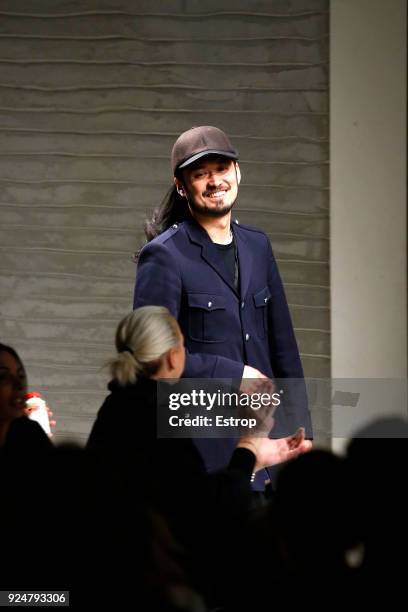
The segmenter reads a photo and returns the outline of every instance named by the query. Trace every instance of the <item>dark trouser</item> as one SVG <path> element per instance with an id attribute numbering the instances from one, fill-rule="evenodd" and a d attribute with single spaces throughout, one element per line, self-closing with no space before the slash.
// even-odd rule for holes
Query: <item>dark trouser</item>
<path id="1" fill-rule="evenodd" d="M 270 503 L 274 496 L 274 491 L 271 484 L 269 482 L 265 487 L 265 491 L 253 491 L 253 497 L 252 506 L 253 510 L 264 507 Z"/>

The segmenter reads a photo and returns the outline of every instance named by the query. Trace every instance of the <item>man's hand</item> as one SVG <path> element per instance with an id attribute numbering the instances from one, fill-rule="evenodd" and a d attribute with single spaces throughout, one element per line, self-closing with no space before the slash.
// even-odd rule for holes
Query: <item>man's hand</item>
<path id="1" fill-rule="evenodd" d="M 305 428 L 299 428 L 294 435 L 274 440 L 262 438 L 262 443 L 258 449 L 257 458 L 256 471 L 264 467 L 276 465 L 293 459 L 306 452 L 310 451 L 312 447 L 311 441 L 305 439 Z"/>
<path id="2" fill-rule="evenodd" d="M 310 451 L 312 447 L 312 442 L 305 439 L 305 430 L 303 427 L 298 429 L 294 435 L 279 439 L 259 438 L 254 437 L 250 438 L 241 438 L 237 446 L 247 448 L 256 454 L 256 459 L 255 472 L 266 467 L 276 465 L 293 459 L 306 452 Z"/>
<path id="3" fill-rule="evenodd" d="M 245 365 L 244 368 L 240 388 L 241 392 L 249 395 L 256 392 L 269 392 L 271 395 L 274 391 L 275 387 L 272 381 L 265 375 L 257 369 L 247 365 Z"/>
<path id="4" fill-rule="evenodd" d="M 249 433 L 258 437 L 267 437 L 273 427 L 274 421 L 273 417 L 276 407 L 272 401 L 272 396 L 276 390 L 276 386 L 272 380 L 255 368 L 245 365 L 239 391 L 243 395 L 249 395 L 258 394 L 257 403 L 257 407 L 255 410 L 251 403 L 242 404 L 240 416 L 245 418 L 256 419 L 256 428 L 252 425 Z M 245 428 L 241 428 L 241 437 L 246 437 L 247 435 Z M 270 398 L 269 404 L 265 402 L 267 394 Z M 261 405 L 259 403 L 259 396 L 263 395 Z"/>
<path id="5" fill-rule="evenodd" d="M 244 368 L 242 378 L 255 378 L 253 379 L 260 378 L 264 378 L 262 379 L 268 378 L 264 374 L 255 368 L 252 367 L 248 365 L 245 365 Z"/>

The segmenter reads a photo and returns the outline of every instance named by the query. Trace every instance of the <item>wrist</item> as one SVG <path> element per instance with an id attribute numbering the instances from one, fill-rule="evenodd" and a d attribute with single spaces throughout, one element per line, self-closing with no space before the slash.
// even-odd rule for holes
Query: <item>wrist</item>
<path id="1" fill-rule="evenodd" d="M 246 439 L 241 438 L 238 443 L 236 448 L 244 448 L 250 451 L 254 454 L 255 458 L 255 462 L 252 473 L 251 482 L 253 482 L 256 473 L 262 466 L 258 462 L 258 444 L 256 438 L 252 438 Z"/>
<path id="2" fill-rule="evenodd" d="M 249 450 L 256 456 L 257 456 L 258 447 L 254 439 L 240 439 L 236 447 L 239 448 L 245 448 Z"/>

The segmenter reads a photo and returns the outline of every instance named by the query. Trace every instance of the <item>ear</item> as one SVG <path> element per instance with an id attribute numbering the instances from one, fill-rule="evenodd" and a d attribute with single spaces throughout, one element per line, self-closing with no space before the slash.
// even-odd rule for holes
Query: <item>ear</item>
<path id="1" fill-rule="evenodd" d="M 241 180 L 241 173 L 240 168 L 238 162 L 235 162 L 236 171 L 237 175 L 237 179 L 238 185 L 240 184 Z"/>
<path id="2" fill-rule="evenodd" d="M 165 358 L 166 358 L 167 365 L 170 371 L 174 370 L 176 366 L 177 358 L 177 352 L 176 347 L 171 347 L 166 354 Z"/>
<path id="3" fill-rule="evenodd" d="M 174 178 L 174 183 L 176 187 L 177 191 L 180 196 L 185 197 L 185 191 L 183 185 L 183 184 L 179 178 L 175 177 Z"/>

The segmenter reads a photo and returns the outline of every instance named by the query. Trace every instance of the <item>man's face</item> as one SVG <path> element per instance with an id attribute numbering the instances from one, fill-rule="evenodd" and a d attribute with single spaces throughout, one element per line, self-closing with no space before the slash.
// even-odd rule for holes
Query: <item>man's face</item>
<path id="1" fill-rule="evenodd" d="M 204 216 L 221 217 L 229 213 L 232 208 L 237 197 L 240 174 L 238 164 L 227 158 L 220 156 L 206 156 L 184 170 L 181 179 L 175 179 L 177 189 L 182 191 L 187 196 L 189 205 L 192 211 Z"/>

